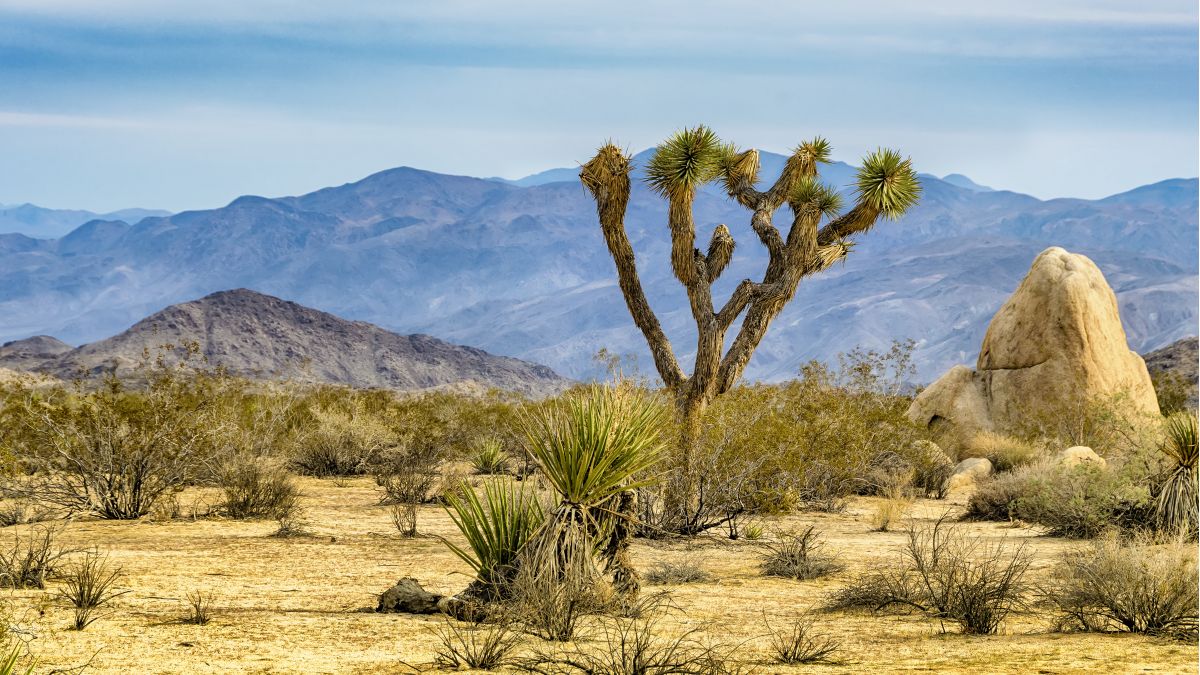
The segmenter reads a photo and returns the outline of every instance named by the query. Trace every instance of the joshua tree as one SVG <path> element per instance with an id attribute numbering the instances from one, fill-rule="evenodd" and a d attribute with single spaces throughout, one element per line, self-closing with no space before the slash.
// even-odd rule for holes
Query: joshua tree
<path id="1" fill-rule="evenodd" d="M 681 478 L 677 495 L 668 495 L 670 501 L 695 499 L 697 480 L 693 448 L 698 438 L 702 414 L 714 398 L 733 388 L 773 320 L 792 299 L 801 280 L 826 269 L 849 254 L 852 236 L 868 231 L 880 217 L 896 218 L 918 201 L 920 186 L 910 161 L 894 150 L 880 149 L 866 156 L 858 173 L 856 202 L 850 210 L 840 214 L 841 198 L 834 189 L 817 182 L 818 164 L 829 162 L 830 144 L 821 137 L 799 145 L 788 159 L 780 177 L 767 191 L 758 190 L 759 156 L 756 150 L 739 151 L 734 145 L 722 142 L 710 128 L 702 126 L 677 132 L 658 147 L 646 170 L 648 185 L 669 202 L 668 225 L 672 242 L 671 265 L 675 276 L 686 289 L 698 333 L 694 371 L 687 377 L 680 367 L 668 339 L 645 297 L 623 220 L 631 192 L 630 156 L 609 142 L 580 171 L 581 180 L 596 201 L 600 225 L 617 269 L 619 284 L 635 324 L 643 333 L 664 386 L 673 395 L 680 424 Z M 730 197 L 750 211 L 750 226 L 770 256 L 762 281 L 743 280 L 719 310 L 713 305 L 712 286 L 731 260 L 735 244 L 729 229 L 723 223 L 715 228 L 705 252 L 697 248 L 693 204 L 699 186 L 718 180 Z M 794 217 L 786 235 L 771 223 L 774 212 L 787 203 Z M 742 323 L 729 349 L 724 351 L 727 331 L 744 312 Z"/>

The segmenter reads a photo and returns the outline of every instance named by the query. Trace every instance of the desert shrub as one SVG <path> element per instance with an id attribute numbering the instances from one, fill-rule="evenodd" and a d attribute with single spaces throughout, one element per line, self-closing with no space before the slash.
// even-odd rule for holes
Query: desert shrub
<path id="1" fill-rule="evenodd" d="M 845 589 L 834 594 L 830 604 L 832 608 L 869 607 L 877 610 L 892 607 L 916 609 L 940 620 L 956 622 L 964 634 L 994 634 L 1006 617 L 1014 610 L 1024 605 L 1027 588 L 1024 580 L 1030 564 L 1030 558 L 1023 544 L 1011 550 L 1003 543 L 990 543 L 971 537 L 943 517 L 929 527 L 910 527 L 908 542 L 902 553 L 901 564 L 894 568 L 877 570 L 859 576 Z"/>
<path id="2" fill-rule="evenodd" d="M 492 670 L 508 664 L 512 661 L 512 653 L 523 641 L 521 634 L 513 629 L 505 618 L 493 623 L 463 623 L 448 619 L 434 631 L 440 645 L 436 650 L 435 663 L 443 669 L 473 669 Z"/>
<path id="3" fill-rule="evenodd" d="M 937 499 L 945 499 L 948 481 L 954 469 L 954 464 L 942 449 L 936 444 L 928 440 L 919 440 L 914 443 L 912 458 L 913 469 L 912 484 L 913 490 L 917 496 L 927 497 Z"/>
<path id="4" fill-rule="evenodd" d="M 1022 467 L 1008 474 L 999 475 L 981 483 L 974 494 L 969 498 L 966 515 L 967 519 L 1000 520 L 1016 519 L 1045 527 L 1051 535 L 1078 538 L 1091 538 L 1110 528 L 1133 530 L 1147 528 L 1153 521 L 1147 478 L 1139 465 L 1130 464 L 1106 469 L 1088 462 L 1073 466 L 1043 461 Z"/>
<path id="5" fill-rule="evenodd" d="M 221 511 L 229 517 L 238 519 L 261 518 L 274 518 L 288 513 L 298 508 L 299 490 L 292 478 L 286 471 L 280 462 L 264 457 L 242 456 L 232 458 L 218 471 L 218 481 L 223 493 Z"/>
<path id="6" fill-rule="evenodd" d="M 799 507 L 836 511 L 844 507 L 847 495 L 881 493 L 897 486 L 909 488 L 921 455 L 915 443 L 926 434 L 905 417 L 910 401 L 903 393 L 911 373 L 911 342 L 895 343 L 887 353 L 857 349 L 840 356 L 836 369 L 814 361 L 802 367 L 799 380 L 780 385 L 757 384 L 738 386 L 715 399 L 703 416 L 698 444 L 689 451 L 698 481 L 696 499 L 668 506 L 654 494 L 639 494 L 640 520 L 649 525 L 639 533 L 649 536 L 662 532 L 693 534 L 724 526 L 747 515 L 787 513 Z M 670 469 L 683 464 L 681 450 L 674 447 L 664 459 L 664 483 L 647 492 L 671 493 L 673 481 L 682 480 L 682 474 Z"/>
<path id="7" fill-rule="evenodd" d="M 1059 613 L 1058 628 L 1091 631 L 1121 630 L 1138 633 L 1189 635 L 1194 639 L 1197 629 L 1198 607 L 1197 564 L 1195 547 L 1180 541 L 1156 544 L 1143 538 L 1124 543 L 1114 536 L 1064 554 L 1045 594 Z"/>
<path id="8" fill-rule="evenodd" d="M 183 618 L 183 622 L 198 625 L 207 625 L 212 619 L 213 612 L 212 608 L 213 594 L 200 590 L 189 591 L 185 596 L 187 611 Z"/>
<path id="9" fill-rule="evenodd" d="M 64 575 L 65 588 L 60 591 L 60 596 L 72 604 L 75 609 L 73 622 L 70 627 L 74 630 L 83 630 L 98 618 L 94 613 L 99 608 L 119 596 L 129 592 L 115 590 L 115 584 L 122 573 L 120 568 L 113 568 L 109 566 L 107 558 L 94 552 L 89 552 Z"/>
<path id="10" fill-rule="evenodd" d="M 375 460 L 386 448 L 393 447 L 397 441 L 395 433 L 381 417 L 371 412 L 359 400 L 351 399 L 345 406 L 315 409 L 310 410 L 312 422 L 296 442 L 290 462 L 301 474 L 319 477 L 361 475 L 369 472 Z"/>
<path id="11" fill-rule="evenodd" d="M 1179 533 L 1188 538 L 1196 539 L 1198 527 L 1198 499 L 1200 495 L 1197 466 L 1198 454 L 1198 424 L 1196 414 L 1191 412 L 1177 412 L 1166 420 L 1166 438 L 1162 449 L 1169 463 L 1166 477 L 1157 485 L 1156 514 L 1156 525 L 1160 530 Z"/>
<path id="12" fill-rule="evenodd" d="M 802 618 L 793 622 L 785 629 L 773 629 L 768 622 L 767 627 L 770 638 L 770 651 L 776 662 L 789 665 L 833 662 L 833 656 L 840 647 L 840 643 L 815 629 L 815 622 L 810 618 Z"/>
<path id="13" fill-rule="evenodd" d="M 269 536 L 283 539 L 305 537 L 311 536 L 310 525 L 307 514 L 304 508 L 299 506 L 295 508 L 277 513 L 274 518 L 278 527 Z"/>
<path id="14" fill-rule="evenodd" d="M 871 522 L 873 530 L 881 532 L 887 532 L 893 526 L 901 520 L 912 504 L 912 500 L 898 490 L 886 496 L 877 503 Z"/>
<path id="15" fill-rule="evenodd" d="M 1037 468 L 995 475 L 978 483 L 974 491 L 968 498 L 964 519 L 1005 522 L 1013 519 L 1016 502 L 1023 494 L 1030 479 L 1028 474 L 1034 471 L 1045 470 L 1044 465 Z"/>
<path id="16" fill-rule="evenodd" d="M 779 542 L 765 544 L 766 551 L 760 556 L 760 567 L 764 575 L 806 580 L 817 578 L 842 571 L 845 567 L 836 556 L 827 553 L 819 532 L 811 525 L 798 533 L 783 535 Z"/>
<path id="17" fill-rule="evenodd" d="M 60 562 L 67 556 L 75 552 L 58 545 L 55 541 L 62 528 L 47 527 L 33 527 L 23 536 L 19 533 L 14 533 L 11 546 L 0 547 L 0 586 L 11 588 L 45 588 L 45 580 L 56 571 Z"/>
<path id="18" fill-rule="evenodd" d="M 1152 521 L 1149 491 L 1144 479 L 1139 481 L 1122 470 L 1106 469 L 1086 462 L 1076 466 L 1048 465 L 1042 470 L 1033 470 L 1026 473 L 1017 498 L 1012 505 L 1012 513 L 1018 519 L 1045 527 L 1051 535 L 1078 538 L 1091 538 L 1110 528 L 1142 529 Z"/>
<path id="19" fill-rule="evenodd" d="M 695 562 L 688 560 L 677 562 L 658 562 L 645 573 L 644 578 L 648 583 L 656 585 L 679 584 L 704 582 L 712 580 L 712 575 Z"/>
<path id="20" fill-rule="evenodd" d="M 461 484 L 458 490 L 448 494 L 445 507 L 453 522 L 466 539 L 466 549 L 446 540 L 446 545 L 472 568 L 476 575 L 473 594 L 483 598 L 505 597 L 508 593 L 507 586 L 512 580 L 518 555 L 545 520 L 545 511 L 533 492 L 523 486 L 517 488 L 510 482 L 495 481 L 484 484 L 482 500 L 468 483 Z"/>
<path id="21" fill-rule="evenodd" d="M 738 671 L 738 667 L 732 658 L 732 650 L 723 649 L 718 645 L 706 645 L 699 640 L 699 630 L 694 629 L 675 635 L 665 633 L 659 625 L 656 613 L 649 611 L 645 617 L 631 619 L 610 618 L 599 621 L 596 633 L 590 641 L 578 641 L 573 645 L 537 650 L 531 657 L 520 661 L 520 668 L 528 672 L 559 675 L 566 673 L 617 675 L 669 675 L 676 674 L 721 675 Z"/>
<path id="22" fill-rule="evenodd" d="M 507 472 L 509 460 L 500 441 L 494 438 L 485 438 L 476 442 L 471 460 L 472 467 L 477 474 L 488 475 L 501 474 Z"/>
<path id="23" fill-rule="evenodd" d="M 28 440 L 22 460 L 29 475 L 15 477 L 4 487 L 7 495 L 112 519 L 134 519 L 146 514 L 160 497 L 198 478 L 205 460 L 213 454 L 213 440 L 225 424 L 216 413 L 215 401 L 229 381 L 222 376 L 181 370 L 161 365 L 139 372 L 146 381 L 143 389 L 128 391 L 126 382 L 111 375 L 99 391 L 57 389 L 28 400 L 22 414 Z"/>
<path id="24" fill-rule="evenodd" d="M 1031 442 L 1013 436 L 991 432 L 980 432 L 970 437 L 958 450 L 958 460 L 977 457 L 988 458 L 997 472 L 1006 472 L 1033 462 L 1046 453 Z"/>

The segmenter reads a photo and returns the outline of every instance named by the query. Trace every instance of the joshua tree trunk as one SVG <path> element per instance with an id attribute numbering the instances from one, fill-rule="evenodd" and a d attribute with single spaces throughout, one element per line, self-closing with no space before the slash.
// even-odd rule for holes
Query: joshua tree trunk
<path id="1" fill-rule="evenodd" d="M 634 322 L 643 333 L 664 386 L 673 395 L 681 431 L 678 494 L 667 494 L 668 507 L 692 504 L 699 496 L 695 453 L 705 407 L 736 384 L 771 323 L 793 297 L 801 280 L 843 259 L 852 247 L 847 238 L 869 230 L 881 215 L 896 218 L 917 200 L 920 188 L 910 162 L 891 150 L 880 150 L 866 157 L 859 173 L 857 203 L 843 215 L 838 215 L 841 200 L 835 191 L 816 182 L 817 164 L 828 161 L 829 144 L 821 138 L 800 145 L 787 161 L 781 175 L 766 192 L 756 189 L 760 161 L 756 150 L 741 152 L 722 142 L 704 126 L 681 131 L 659 146 L 646 171 L 650 187 L 668 200 L 668 226 L 672 242 L 671 259 L 672 272 L 686 290 L 697 331 L 696 355 L 692 375 L 684 376 L 671 345 L 644 294 L 624 222 L 631 190 L 630 159 L 619 147 L 608 143 L 581 169 L 581 179 L 596 201 L 600 225 L 617 271 L 619 284 Z M 711 288 L 731 261 L 735 243 L 725 224 L 715 227 L 705 252 L 697 248 L 693 204 L 698 186 L 719 179 L 729 196 L 750 211 L 750 226 L 768 253 L 770 259 L 761 281 L 743 280 L 719 310 L 714 305 Z M 786 203 L 794 216 L 786 237 L 772 224 L 773 214 Z M 723 353 L 727 332 L 744 312 L 744 318 L 729 349 Z"/>

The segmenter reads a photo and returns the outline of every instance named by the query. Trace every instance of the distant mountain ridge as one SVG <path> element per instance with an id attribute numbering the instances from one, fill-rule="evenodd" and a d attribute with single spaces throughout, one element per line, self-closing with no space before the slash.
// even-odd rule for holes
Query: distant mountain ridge
<path id="1" fill-rule="evenodd" d="M 83 224 L 95 220 L 119 220 L 133 222 L 149 217 L 159 217 L 172 215 L 169 211 L 149 209 L 132 208 L 101 214 L 85 210 L 51 209 L 27 203 L 16 205 L 0 205 L 0 234 L 17 233 L 33 238 L 47 239 L 62 237 Z"/>
<path id="2" fill-rule="evenodd" d="M 453 345 L 426 335 L 399 335 L 365 322 L 348 321 L 327 313 L 245 289 L 218 292 L 200 299 L 170 306 L 144 319 L 118 335 L 74 349 L 53 337 L 41 336 L 0 345 L 0 366 L 70 378 L 79 373 L 125 372 L 138 365 L 144 353 L 155 354 L 163 344 L 180 346 L 195 342 L 208 363 L 246 376 L 282 376 L 293 380 L 406 390 L 471 386 L 509 390 L 534 395 L 554 393 L 570 384 L 547 367 L 511 358 L 496 356 L 475 348 Z"/>
<path id="3" fill-rule="evenodd" d="M 165 306 L 231 287 L 250 288 L 404 333 L 417 332 L 548 365 L 570 377 L 585 378 L 602 372 L 591 356 L 601 348 L 634 355 L 645 369 L 652 363 L 623 303 L 590 199 L 568 168 L 537 174 L 552 181 L 522 187 L 511 182 L 438 174 L 401 166 L 358 181 L 289 198 L 240 197 L 222 208 L 128 221 L 91 221 L 61 239 L 45 240 L 0 233 L 0 341 L 47 333 L 77 344 L 108 335 Z M 796 298 L 777 320 L 746 371 L 750 379 L 775 380 L 791 377 L 807 359 L 831 360 L 855 346 L 884 349 L 893 338 L 914 338 L 920 379 L 928 382 L 954 363 L 972 363 L 987 322 L 1042 249 L 1055 244 L 1095 259 L 1116 292 L 1132 349 L 1145 352 L 1197 331 L 1197 180 L 1167 180 L 1100 200 L 1056 199 L 1045 201 L 1013 192 L 962 186 L 924 174 L 922 202 L 897 222 L 883 222 L 862 237 L 848 261 L 802 284 Z M 669 271 L 665 203 L 637 182 L 626 220 L 648 296 L 685 364 L 694 349 L 694 333 L 685 295 Z M 698 238 L 705 241 L 717 223 L 728 224 L 738 244 L 733 261 L 715 291 L 719 302 L 741 279 L 761 276 L 766 255 L 748 226 L 748 213 L 710 185 L 696 199 Z M 852 189 L 855 167 L 836 162 L 822 168 L 822 179 L 845 191 Z M 777 175 L 786 158 L 762 152 L 763 182 Z M 635 156 L 636 178 L 652 151 Z"/>

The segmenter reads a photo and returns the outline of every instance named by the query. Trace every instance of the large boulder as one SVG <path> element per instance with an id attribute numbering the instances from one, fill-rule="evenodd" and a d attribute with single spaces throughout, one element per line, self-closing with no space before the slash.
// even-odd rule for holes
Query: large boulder
<path id="1" fill-rule="evenodd" d="M 1040 254 L 1017 289 L 994 316 L 985 335 L 975 371 L 957 365 L 922 392 L 907 412 L 914 422 L 931 427 L 949 423 L 963 432 L 993 431 L 1010 432 L 1018 428 L 1023 418 L 1054 414 L 1062 405 L 1123 392 L 1126 406 L 1148 412 L 1158 413 L 1158 402 L 1145 364 L 1139 355 L 1129 349 L 1114 294 L 1097 266 L 1088 258 L 1053 246 Z"/>

